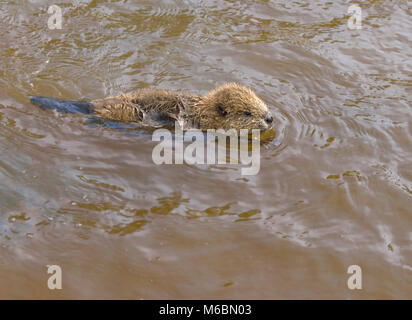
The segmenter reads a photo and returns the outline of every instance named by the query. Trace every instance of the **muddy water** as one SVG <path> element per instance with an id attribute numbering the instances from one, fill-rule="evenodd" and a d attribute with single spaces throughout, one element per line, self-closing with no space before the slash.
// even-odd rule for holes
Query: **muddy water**
<path id="1" fill-rule="evenodd" d="M 121 298 L 134 299 L 173 298 L 360 298 L 412 298 L 412 120 L 411 116 L 412 36 L 411 10 L 407 1 L 356 1 L 362 8 L 362 29 L 348 29 L 348 1 L 204 1 L 112 1 L 106 4 L 95 1 L 55 1 L 63 11 L 62 29 L 50 30 L 47 25 L 49 1 L 2 1 L 0 10 L 0 298 Z M 154 165 L 152 158 L 153 143 L 149 133 L 141 130 L 117 130 L 106 124 L 90 125 L 84 115 L 65 115 L 40 110 L 28 102 L 29 95 L 44 95 L 70 99 L 95 98 L 143 88 L 155 87 L 203 93 L 227 81 L 238 81 L 255 89 L 275 115 L 276 137 L 261 150 L 261 167 L 257 176 L 242 176 L 239 166 Z M 63 290 L 48 290 L 47 265 L 60 265 L 63 273 Z M 362 271 L 362 290 L 350 290 L 347 285 L 349 265 L 359 265 Z"/>

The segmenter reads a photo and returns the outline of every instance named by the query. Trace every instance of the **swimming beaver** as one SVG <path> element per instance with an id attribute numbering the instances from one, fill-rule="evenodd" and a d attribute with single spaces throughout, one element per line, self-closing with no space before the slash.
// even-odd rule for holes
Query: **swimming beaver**
<path id="1" fill-rule="evenodd" d="M 91 101 L 74 101 L 57 99 L 45 97 L 31 97 L 31 103 L 45 109 L 54 109 L 61 112 L 72 113 L 82 113 L 89 114 L 93 113 L 108 120 L 139 123 L 149 125 L 173 125 L 175 121 L 179 122 L 183 129 L 195 128 L 204 130 L 211 129 L 256 129 L 265 130 L 271 127 L 273 118 L 265 103 L 249 88 L 236 83 L 227 83 L 209 92 L 203 96 L 192 94 L 182 94 L 168 90 L 152 89 L 144 89 L 139 91 Z"/>

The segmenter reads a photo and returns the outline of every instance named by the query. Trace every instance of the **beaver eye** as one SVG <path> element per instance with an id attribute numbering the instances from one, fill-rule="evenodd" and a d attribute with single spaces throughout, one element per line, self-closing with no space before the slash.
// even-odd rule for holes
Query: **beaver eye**
<path id="1" fill-rule="evenodd" d="M 245 110 L 244 115 L 249 117 L 252 116 L 251 112 L 246 111 Z"/>
<path id="2" fill-rule="evenodd" d="M 225 116 L 227 115 L 227 112 L 222 104 L 218 103 L 216 106 L 216 108 L 219 114 L 224 117 Z"/>

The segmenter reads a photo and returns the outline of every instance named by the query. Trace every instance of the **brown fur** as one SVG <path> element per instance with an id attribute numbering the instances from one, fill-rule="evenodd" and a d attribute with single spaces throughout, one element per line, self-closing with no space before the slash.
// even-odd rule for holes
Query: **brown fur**
<path id="1" fill-rule="evenodd" d="M 259 129 L 264 130 L 269 128 L 273 119 L 266 105 L 250 88 L 234 83 L 228 83 L 209 92 L 203 96 L 191 94 L 180 94 L 176 92 L 165 90 L 141 90 L 137 92 L 92 101 L 95 113 L 104 118 L 117 121 L 147 123 L 148 118 L 156 117 L 170 123 L 178 120 L 186 128 L 198 128 L 203 130 L 212 129 Z"/>

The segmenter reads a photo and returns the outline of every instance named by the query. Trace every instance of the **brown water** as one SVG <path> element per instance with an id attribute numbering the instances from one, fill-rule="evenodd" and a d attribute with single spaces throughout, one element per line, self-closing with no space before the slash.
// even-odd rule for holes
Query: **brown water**
<path id="1" fill-rule="evenodd" d="M 361 30 L 350 30 L 347 25 L 349 5 L 347 1 L 137 1 L 55 1 L 63 10 L 62 30 L 49 30 L 47 26 L 49 1 L 1 1 L 0 11 L 0 298 L 125 298 L 129 299 L 184 298 L 361 298 L 412 298 L 412 36 L 411 9 L 407 1 L 359 1 L 363 17 Z M 103 125 L 89 126 L 84 115 L 64 115 L 41 110 L 28 102 L 29 95 L 44 95 L 70 99 L 95 98 L 150 87 L 192 91 L 201 94 L 227 81 L 238 81 L 255 89 L 276 116 L 276 137 L 261 152 L 261 169 L 257 176 L 241 176 L 240 167 L 226 166 L 155 165 L 152 160 L 153 143 L 148 132 L 117 130 Z M 48 290 L 47 264 L 63 268 L 63 290 Z M 347 269 L 351 264 L 362 267 L 362 290 L 349 290 Z"/>

